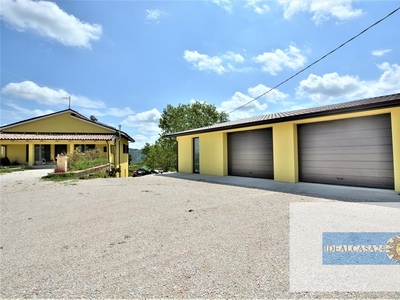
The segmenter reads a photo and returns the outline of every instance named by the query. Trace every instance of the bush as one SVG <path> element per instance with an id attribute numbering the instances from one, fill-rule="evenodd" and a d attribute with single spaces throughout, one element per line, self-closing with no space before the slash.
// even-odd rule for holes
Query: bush
<path id="1" fill-rule="evenodd" d="M 69 154 L 68 159 L 68 167 L 70 171 L 75 171 L 87 169 L 93 167 L 107 163 L 109 163 L 107 159 L 101 157 L 102 153 L 99 148 L 94 148 L 96 149 L 91 149 L 84 152 L 82 152 L 78 149 L 76 149 L 73 153 Z"/>

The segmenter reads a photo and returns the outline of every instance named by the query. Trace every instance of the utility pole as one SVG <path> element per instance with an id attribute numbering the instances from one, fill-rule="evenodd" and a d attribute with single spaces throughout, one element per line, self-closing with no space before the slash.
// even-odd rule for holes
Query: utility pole
<path id="1" fill-rule="evenodd" d="M 61 99 L 68 99 L 69 101 L 68 109 L 69 108 L 70 110 L 71 96 L 67 96 L 69 97 L 64 97 Z"/>

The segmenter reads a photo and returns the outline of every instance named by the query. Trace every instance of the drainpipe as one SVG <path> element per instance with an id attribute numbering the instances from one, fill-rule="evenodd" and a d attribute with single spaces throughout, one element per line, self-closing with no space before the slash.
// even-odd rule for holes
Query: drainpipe
<path id="1" fill-rule="evenodd" d="M 110 163 L 110 151 L 109 146 L 110 148 L 109 141 L 106 141 L 107 149 L 107 155 L 108 163 Z M 110 171 L 110 168 L 109 169 Z"/>

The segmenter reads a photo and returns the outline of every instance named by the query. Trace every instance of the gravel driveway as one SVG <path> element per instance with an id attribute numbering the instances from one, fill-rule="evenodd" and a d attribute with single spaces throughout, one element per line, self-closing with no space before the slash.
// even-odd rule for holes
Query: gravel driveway
<path id="1" fill-rule="evenodd" d="M 13 173 L 0 176 L 1 184 L 1 266 L 0 298 L 304 298 L 365 298 L 394 298 L 398 296 L 393 293 L 289 293 L 289 204 L 294 201 L 298 202 L 333 201 L 319 198 L 172 178 L 156 175 L 134 178 L 81 180 L 56 183 L 38 179 L 46 170 Z"/>

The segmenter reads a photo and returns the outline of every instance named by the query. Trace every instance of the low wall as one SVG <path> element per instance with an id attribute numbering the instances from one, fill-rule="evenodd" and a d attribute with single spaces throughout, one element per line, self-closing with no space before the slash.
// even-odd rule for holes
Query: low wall
<path id="1" fill-rule="evenodd" d="M 106 164 L 94 167 L 88 169 L 70 172 L 54 172 L 48 173 L 48 176 L 52 177 L 53 176 L 63 176 L 67 174 L 75 175 L 73 176 L 77 178 L 78 178 L 89 175 L 96 172 L 101 171 L 105 171 L 109 170 L 111 164 L 109 163 Z"/>

